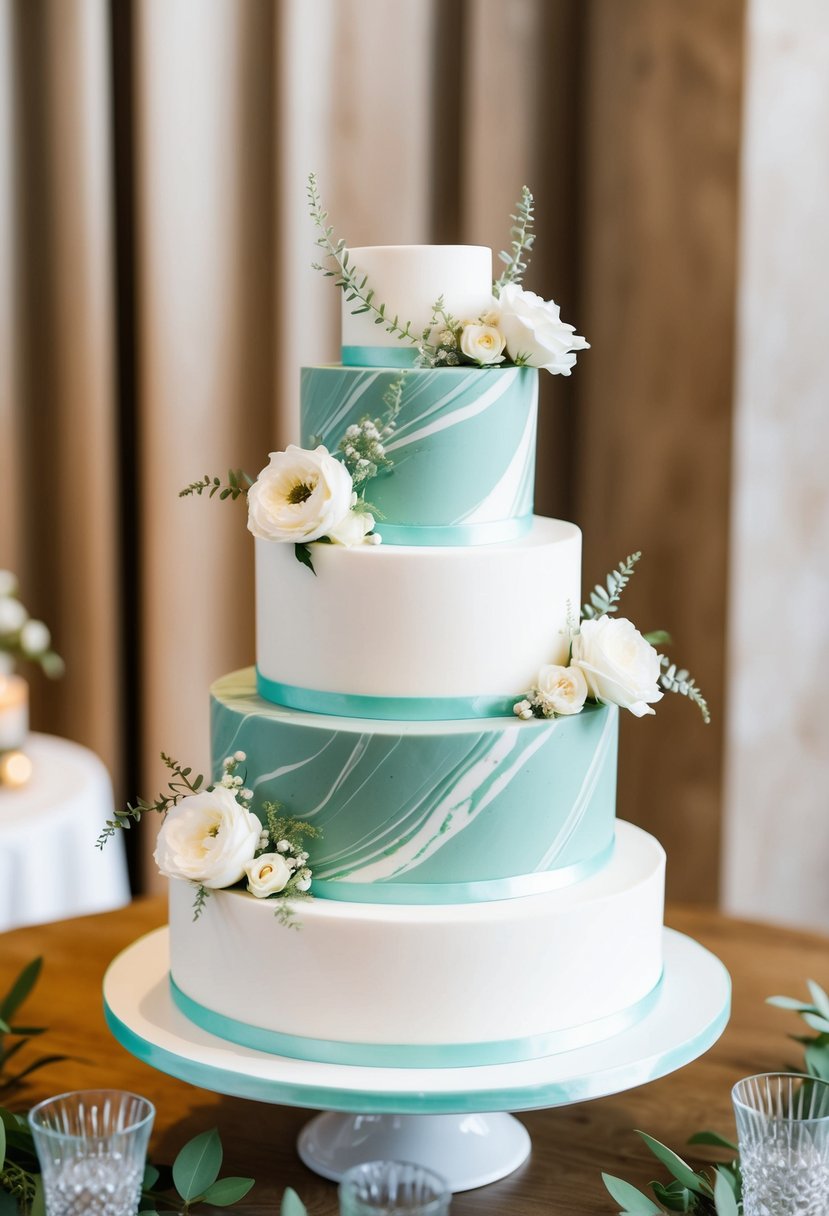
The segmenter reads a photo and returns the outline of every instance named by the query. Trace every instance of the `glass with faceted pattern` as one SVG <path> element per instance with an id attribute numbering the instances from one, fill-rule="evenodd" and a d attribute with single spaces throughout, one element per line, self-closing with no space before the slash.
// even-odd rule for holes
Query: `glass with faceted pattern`
<path id="1" fill-rule="evenodd" d="M 732 1098 L 736 1117 L 743 1185 L 743 1216 L 825 1216 L 829 1211 L 829 1082 L 798 1074 L 779 1073 L 753 1076 L 740 1081 L 732 1089 Z"/>
<path id="2" fill-rule="evenodd" d="M 449 1210 L 451 1196 L 447 1182 L 441 1176 L 426 1168 L 412 1163 L 388 1161 L 373 1161 L 356 1166 L 346 1171 L 341 1180 L 339 1188 L 339 1216 L 444 1216 Z"/>
<path id="3" fill-rule="evenodd" d="M 41 1167 L 47 1216 L 134 1216 L 138 1210 L 148 1141 L 155 1113 L 152 1103 L 137 1095 L 119 1090 L 88 1090 L 68 1093 L 47 1100 L 32 1108 L 28 1117 Z"/>

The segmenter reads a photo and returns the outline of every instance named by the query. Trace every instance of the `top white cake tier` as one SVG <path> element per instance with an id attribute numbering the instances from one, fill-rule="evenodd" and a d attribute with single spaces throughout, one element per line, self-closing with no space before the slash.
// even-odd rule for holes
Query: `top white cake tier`
<path id="1" fill-rule="evenodd" d="M 436 300 L 442 296 L 448 312 L 461 319 L 476 317 L 488 310 L 492 297 L 492 253 L 488 247 L 465 245 L 402 245 L 357 247 L 349 249 L 350 264 L 367 278 L 366 289 L 374 290 L 374 303 L 385 305 L 386 315 L 391 319 L 397 316 L 402 326 L 409 322 L 417 336 L 429 325 Z M 371 312 L 355 314 L 351 311 L 360 304 L 356 300 L 349 301 L 344 292 L 342 300 L 342 344 L 345 352 L 352 347 L 352 353 L 344 362 L 357 363 L 353 348 L 405 348 L 410 344 L 388 333 Z"/>

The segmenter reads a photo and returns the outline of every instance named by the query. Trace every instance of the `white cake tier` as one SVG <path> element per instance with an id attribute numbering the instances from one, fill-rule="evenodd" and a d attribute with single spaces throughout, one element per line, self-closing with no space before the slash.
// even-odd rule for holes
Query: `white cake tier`
<path id="1" fill-rule="evenodd" d="M 463 548 L 310 545 L 316 574 L 297 561 L 292 545 L 256 540 L 257 660 L 260 692 L 270 700 L 297 708 L 366 717 L 447 719 L 510 712 L 511 703 L 535 681 L 540 664 L 566 662 L 569 648 L 568 624 L 579 612 L 581 533 L 574 524 L 536 517 L 529 532 L 517 541 Z"/>
<path id="2" fill-rule="evenodd" d="M 460 319 L 477 318 L 492 305 L 492 256 L 490 248 L 479 246 L 434 246 L 402 245 L 358 247 L 348 250 L 351 263 L 367 280 L 366 289 L 374 290 L 374 303 L 384 304 L 388 319 L 398 317 L 402 326 L 411 321 L 413 333 L 418 337 L 430 322 L 435 301 L 442 295 L 447 312 Z M 398 351 L 414 350 L 414 345 L 387 332 L 385 326 L 376 324 L 374 314 L 370 312 L 355 315 L 352 311 L 360 302 L 342 297 L 342 341 L 345 363 L 359 364 L 366 361 L 356 352 L 382 348 Z M 382 366 L 382 357 L 369 357 L 369 361 Z"/>
<path id="3" fill-rule="evenodd" d="M 273 903 L 239 891 L 213 891 L 198 922 L 193 920 L 194 887 L 181 881 L 170 883 L 170 951 L 174 998 L 190 1019 L 219 1036 L 279 1055 L 341 1063 L 434 1067 L 496 1063 L 548 1055 L 612 1036 L 645 1015 L 661 978 L 664 853 L 657 841 L 636 827 L 619 822 L 614 856 L 602 870 L 576 887 L 481 905 L 426 906 L 349 904 L 319 899 L 295 904 L 299 933 L 278 922 Z"/>

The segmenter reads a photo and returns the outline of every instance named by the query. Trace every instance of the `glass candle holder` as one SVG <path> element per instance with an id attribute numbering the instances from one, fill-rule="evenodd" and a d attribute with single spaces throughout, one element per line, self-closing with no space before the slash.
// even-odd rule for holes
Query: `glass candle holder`
<path id="1" fill-rule="evenodd" d="M 829 1210 L 829 1082 L 798 1074 L 779 1073 L 752 1076 L 737 1083 L 731 1092 L 736 1118 L 743 1186 L 743 1216 L 824 1216 Z"/>
<path id="2" fill-rule="evenodd" d="M 402 1162 L 374 1161 L 352 1167 L 342 1177 L 339 1188 L 339 1216 L 444 1216 L 449 1210 L 451 1195 L 446 1181 L 441 1176 L 426 1168 L 415 1164 Z"/>
<path id="3" fill-rule="evenodd" d="M 134 1216 L 138 1210 L 148 1142 L 155 1112 L 150 1101 L 131 1093 L 114 1090 L 90 1090 L 64 1094 L 47 1100 L 34 1107 L 28 1117 L 41 1167 L 47 1216 Z"/>
<path id="4" fill-rule="evenodd" d="M 25 680 L 17 675 L 0 673 L 0 753 L 20 749 L 27 738 L 29 722 L 28 697 L 28 686 Z"/>

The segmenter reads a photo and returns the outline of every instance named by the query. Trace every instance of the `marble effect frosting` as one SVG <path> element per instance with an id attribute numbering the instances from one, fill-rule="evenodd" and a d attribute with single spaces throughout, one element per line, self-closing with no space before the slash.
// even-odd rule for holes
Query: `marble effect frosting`
<path id="1" fill-rule="evenodd" d="M 538 372 L 530 368 L 482 369 L 466 367 L 428 370 L 412 369 L 405 373 L 403 403 L 393 437 L 385 445 L 394 467 L 371 481 L 369 496 L 378 509 L 377 532 L 393 543 L 470 544 L 509 539 L 526 531 L 533 504 Z M 386 410 L 382 396 L 401 372 L 364 368 L 322 367 L 301 369 L 301 442 L 306 448 L 320 441 L 335 452 L 348 427 L 366 417 L 381 418 Z M 464 535 L 434 533 L 426 540 L 401 532 L 402 528 L 460 528 L 464 526 Z M 497 537 L 481 525 L 501 524 Z M 504 529 L 505 522 L 512 521 L 512 529 Z"/>
<path id="2" fill-rule="evenodd" d="M 319 827 L 324 835 L 311 845 L 315 894 L 334 899 L 424 903 L 463 902 L 506 897 L 568 884 L 607 858 L 614 832 L 617 713 L 613 707 L 589 707 L 578 716 L 550 721 L 519 722 L 515 717 L 451 722 L 381 722 L 301 713 L 265 702 L 256 696 L 252 670 L 219 679 L 211 691 L 211 745 L 215 777 L 220 775 L 222 759 L 240 749 L 246 753 L 247 783 L 255 792 L 254 810 L 269 800 L 280 802 L 287 813 Z"/>

